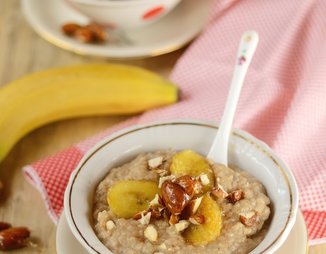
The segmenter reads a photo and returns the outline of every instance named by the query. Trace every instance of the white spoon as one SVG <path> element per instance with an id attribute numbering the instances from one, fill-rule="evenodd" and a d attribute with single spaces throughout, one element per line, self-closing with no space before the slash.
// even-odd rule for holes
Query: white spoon
<path id="1" fill-rule="evenodd" d="M 215 137 L 211 148 L 207 156 L 207 157 L 215 162 L 228 166 L 228 147 L 229 137 L 231 132 L 232 124 L 236 108 L 240 93 L 248 68 L 253 56 L 259 40 L 258 34 L 254 31 L 246 31 L 242 36 L 240 42 L 235 66 L 229 92 L 227 99 L 226 104 L 219 128 Z"/>

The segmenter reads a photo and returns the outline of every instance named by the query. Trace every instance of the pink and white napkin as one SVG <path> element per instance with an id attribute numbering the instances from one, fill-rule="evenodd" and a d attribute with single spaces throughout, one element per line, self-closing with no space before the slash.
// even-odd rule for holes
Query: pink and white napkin
<path id="1" fill-rule="evenodd" d="M 267 143 L 280 155 L 293 171 L 297 179 L 300 191 L 300 208 L 304 215 L 308 229 L 310 244 L 326 243 L 326 14 L 326 1 L 320 0 L 299 1 L 295 0 L 259 1 L 219 0 L 214 3 L 213 15 L 210 22 L 198 39 L 191 45 L 177 63 L 170 77 L 179 86 L 183 93 L 182 101 L 174 105 L 149 111 L 140 116 L 108 129 L 97 135 L 70 147 L 59 153 L 24 167 L 23 171 L 26 176 L 40 191 L 44 198 L 51 217 L 56 223 L 62 210 L 63 204 L 63 194 L 71 172 L 88 149 L 104 137 L 117 130 L 130 125 L 160 120 L 180 118 L 190 118 L 216 120 L 220 119 L 229 87 L 239 39 L 242 33 L 247 30 L 256 30 L 260 36 L 260 41 L 248 73 L 238 106 L 234 126 L 246 130 Z"/>

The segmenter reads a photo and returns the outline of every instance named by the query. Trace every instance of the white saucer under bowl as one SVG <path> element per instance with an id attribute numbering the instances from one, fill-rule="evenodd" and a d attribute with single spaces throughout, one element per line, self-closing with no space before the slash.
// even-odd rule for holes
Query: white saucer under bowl
<path id="1" fill-rule="evenodd" d="M 297 218 L 296 222 L 288 238 L 284 244 L 275 254 L 287 254 L 291 253 L 300 254 L 308 254 L 307 236 L 307 232 L 304 220 L 301 212 L 299 212 Z M 86 250 L 82 247 L 72 234 L 70 230 L 66 219 L 64 213 L 62 213 L 59 222 L 57 229 L 56 236 L 56 244 L 57 254 L 69 254 L 73 253 L 84 254 L 88 254 Z"/>
<path id="2" fill-rule="evenodd" d="M 111 38 L 105 44 L 86 44 L 78 41 L 65 35 L 61 32 L 61 26 L 68 22 L 75 22 L 81 24 L 86 24 L 90 21 L 84 16 L 73 9 L 63 0 L 21 0 L 23 12 L 30 24 L 40 36 L 59 47 L 79 54 L 115 58 L 139 58 L 159 55 L 173 51 L 182 47 L 192 40 L 203 28 L 207 24 L 212 0 L 184 0 L 173 10 L 168 14 L 158 21 L 146 26 L 139 28 L 130 30 L 111 32 Z"/>

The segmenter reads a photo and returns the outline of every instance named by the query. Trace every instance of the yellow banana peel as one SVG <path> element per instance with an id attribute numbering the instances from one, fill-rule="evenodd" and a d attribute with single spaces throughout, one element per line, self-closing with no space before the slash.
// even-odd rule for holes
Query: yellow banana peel
<path id="1" fill-rule="evenodd" d="M 152 108 L 175 103 L 178 99 L 178 89 L 174 84 L 154 73 L 141 68 L 126 65 L 108 64 L 88 64 L 56 68 L 34 73 L 14 81 L 0 88 L 0 162 L 4 158 L 19 139 L 34 129 L 51 122 L 69 118 L 100 115 L 125 115 L 139 113 Z"/>

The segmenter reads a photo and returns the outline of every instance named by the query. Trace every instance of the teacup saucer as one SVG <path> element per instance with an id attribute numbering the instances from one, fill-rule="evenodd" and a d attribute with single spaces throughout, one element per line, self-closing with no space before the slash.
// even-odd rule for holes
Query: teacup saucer
<path id="1" fill-rule="evenodd" d="M 289 253 L 304 254 L 308 253 L 307 236 L 307 232 L 304 220 L 301 212 L 299 212 L 297 218 L 296 222 L 288 238 L 284 244 L 275 254 L 287 254 Z M 56 244 L 57 254 L 68 254 L 75 253 L 84 254 L 88 254 L 86 250 L 80 245 L 71 232 L 68 226 L 64 213 L 62 213 L 58 225 L 56 235 Z"/>
<path id="2" fill-rule="evenodd" d="M 95 45 L 82 43 L 66 36 L 61 31 L 61 27 L 64 23 L 71 22 L 86 24 L 89 20 L 66 4 L 63 0 L 41 0 L 21 0 L 23 12 L 30 24 L 40 36 L 59 47 L 79 54 L 115 58 L 134 58 L 154 56 L 170 52 L 180 48 L 192 40 L 203 28 L 207 23 L 212 0 L 204 0 L 198 1 L 192 0 L 183 1 L 172 11 L 158 21 L 143 27 L 131 30 L 111 32 L 111 40 L 103 44 Z"/>

